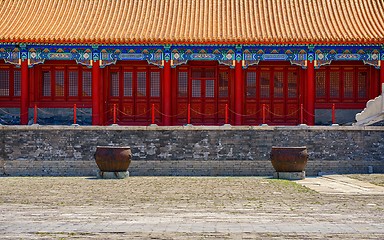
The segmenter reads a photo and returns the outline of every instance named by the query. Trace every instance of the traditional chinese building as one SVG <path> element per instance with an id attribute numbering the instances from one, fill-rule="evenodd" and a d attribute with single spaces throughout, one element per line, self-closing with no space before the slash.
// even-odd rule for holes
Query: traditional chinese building
<path id="1" fill-rule="evenodd" d="M 328 124 L 332 121 L 332 107 L 339 123 L 352 122 L 355 114 L 363 109 L 367 101 L 380 94 L 380 83 L 384 83 L 384 0 L 135 0 L 2 0 L 0 6 L 2 15 L 0 25 L 0 118 L 3 124 L 27 124 L 33 122 L 70 124 L 75 110 L 79 121 L 94 125 L 108 125 L 115 122 L 121 125 L 147 125 L 153 123 L 160 125 L 220 125 L 226 123 L 234 125 L 258 125 L 264 122 L 271 125 Z"/>

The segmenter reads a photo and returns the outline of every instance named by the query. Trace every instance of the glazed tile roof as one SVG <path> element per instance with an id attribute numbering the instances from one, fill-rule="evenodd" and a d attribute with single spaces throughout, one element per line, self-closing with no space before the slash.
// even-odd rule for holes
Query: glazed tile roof
<path id="1" fill-rule="evenodd" d="M 384 0 L 0 0 L 0 11 L 2 15 L 0 23 L 0 42 L 79 43 L 102 44 L 130 44 L 143 43 L 166 44 L 279 44 L 327 44 L 331 43 L 356 44 L 364 43 L 377 44 L 384 44 Z"/>

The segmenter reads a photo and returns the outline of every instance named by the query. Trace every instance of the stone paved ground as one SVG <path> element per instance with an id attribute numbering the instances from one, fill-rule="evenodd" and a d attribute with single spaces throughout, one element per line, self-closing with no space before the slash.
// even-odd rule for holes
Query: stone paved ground
<path id="1" fill-rule="evenodd" d="M 294 182 L 256 177 L 133 177 L 122 180 L 102 180 L 90 178 L 32 177 L 2 177 L 0 181 L 0 239 L 384 239 L 384 198 L 382 194 L 361 193 L 333 194 L 320 193 Z M 376 183 L 384 182 L 384 175 L 357 175 L 352 177 Z"/>
<path id="2" fill-rule="evenodd" d="M 348 176 L 342 175 L 326 175 L 322 177 L 308 177 L 305 179 L 297 181 L 296 182 L 304 186 L 323 194 L 330 194 L 353 195 L 384 195 L 384 178 L 381 177 L 381 175 L 363 175 L 357 174 Z"/>

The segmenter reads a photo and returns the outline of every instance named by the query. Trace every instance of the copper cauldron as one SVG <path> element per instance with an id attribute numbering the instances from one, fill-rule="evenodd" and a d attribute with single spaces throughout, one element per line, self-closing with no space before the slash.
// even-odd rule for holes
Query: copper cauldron
<path id="1" fill-rule="evenodd" d="M 126 172 L 131 162 L 131 158 L 132 156 L 130 147 L 124 146 L 123 147 L 117 146 L 97 146 L 96 152 L 94 156 L 97 164 L 101 172 Z"/>
<path id="2" fill-rule="evenodd" d="M 272 147 L 270 158 L 273 166 L 276 172 L 301 172 L 305 169 L 308 159 L 308 155 L 306 146 L 301 147 Z"/>

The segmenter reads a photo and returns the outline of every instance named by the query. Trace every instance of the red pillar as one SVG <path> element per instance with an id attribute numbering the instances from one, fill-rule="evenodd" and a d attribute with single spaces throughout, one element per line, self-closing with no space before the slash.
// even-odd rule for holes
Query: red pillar
<path id="1" fill-rule="evenodd" d="M 29 81 L 28 72 L 28 61 L 29 60 L 25 59 L 21 61 L 21 96 L 20 115 L 20 124 L 23 125 L 27 125 L 28 123 L 28 114 L 29 98 L 28 94 L 29 88 L 29 84 L 28 79 Z"/>
<path id="2" fill-rule="evenodd" d="M 243 113 L 243 90 L 242 65 L 241 61 L 236 61 L 235 66 L 235 113 L 236 111 L 235 120 L 235 125 L 241 125 L 242 123 L 242 118 L 241 114 Z"/>
<path id="3" fill-rule="evenodd" d="M 100 83 L 100 68 L 99 61 L 93 61 L 92 68 L 92 125 L 101 125 L 100 118 L 100 103 L 99 99 L 100 99 L 99 93 Z"/>
<path id="4" fill-rule="evenodd" d="M 171 101 L 172 97 L 171 90 L 171 68 L 170 61 L 164 61 L 164 67 L 163 96 L 163 109 L 164 117 L 163 122 L 165 126 L 170 126 L 171 124 Z"/>
<path id="5" fill-rule="evenodd" d="M 381 94 L 383 83 L 384 85 L 384 60 L 381 60 L 380 63 L 380 94 Z"/>
<path id="6" fill-rule="evenodd" d="M 315 116 L 314 118 L 315 112 L 315 82 L 314 65 L 314 61 L 307 61 L 307 85 L 306 83 L 307 89 L 307 113 L 308 111 L 307 124 L 310 125 L 314 125 L 315 121 Z"/>
<path id="7" fill-rule="evenodd" d="M 104 79 L 105 79 L 105 68 L 100 68 L 99 88 L 99 111 L 100 115 L 99 119 L 100 125 L 103 125 L 105 122 L 105 107 L 104 103 L 105 95 L 104 88 L 105 90 L 106 83 L 101 80 Z"/>

